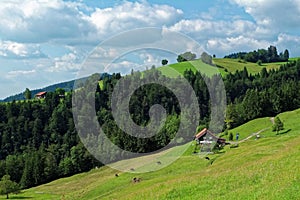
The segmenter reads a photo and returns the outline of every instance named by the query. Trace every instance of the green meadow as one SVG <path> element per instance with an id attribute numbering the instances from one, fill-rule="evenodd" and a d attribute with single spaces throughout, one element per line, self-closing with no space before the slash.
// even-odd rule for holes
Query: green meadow
<path id="1" fill-rule="evenodd" d="M 156 171 L 145 173 L 135 173 L 121 172 L 108 167 L 104 167 L 70 177 L 57 180 L 47 184 L 25 190 L 17 195 L 11 195 L 11 199 L 71 199 L 84 199 L 88 200 L 97 199 L 244 199 L 276 199 L 280 200 L 299 199 L 300 193 L 300 125 L 299 121 L 300 115 L 300 109 L 294 111 L 283 113 L 279 115 L 284 124 L 284 130 L 277 134 L 271 131 L 272 121 L 268 118 L 263 118 L 254 120 L 232 130 L 233 134 L 238 131 L 243 139 L 252 133 L 264 129 L 260 139 L 251 138 L 239 144 L 239 148 L 231 148 L 227 146 L 217 154 L 207 156 L 212 160 L 208 161 L 201 156 L 193 153 L 194 143 L 187 144 L 184 148 L 187 148 L 186 152 L 178 159 L 170 165 L 166 167 Z M 139 163 L 146 163 L 150 158 L 146 156 L 129 161 L 120 161 L 119 165 L 125 165 L 132 166 L 139 168 Z M 172 156 L 180 147 L 179 147 L 162 152 L 155 158 L 163 161 L 163 157 Z M 135 183 L 131 182 L 134 177 L 140 178 L 141 182 Z M 0 199 L 5 199 L 4 195 Z M 119 177 L 114 176 L 118 173 Z"/>
<path id="2" fill-rule="evenodd" d="M 191 61 L 185 62 L 176 63 L 156 68 L 161 71 L 163 75 L 170 77 L 177 77 L 183 75 L 184 71 L 189 70 L 195 71 L 199 71 L 207 76 L 211 76 L 215 74 L 220 74 L 224 76 L 230 72 L 234 73 L 234 72 L 243 70 L 245 66 L 250 74 L 255 74 L 260 73 L 264 67 L 268 70 L 274 69 L 278 69 L 282 65 L 286 64 L 286 62 L 266 63 L 262 63 L 260 66 L 256 63 L 246 62 L 242 60 L 237 59 L 217 58 L 213 58 L 213 63 L 217 66 L 212 66 L 204 63 L 199 59 Z M 290 61 L 294 61 L 299 58 L 291 58 Z"/>
<path id="3" fill-rule="evenodd" d="M 280 66 L 281 65 L 285 64 L 286 62 L 267 63 L 262 63 L 262 65 L 261 66 L 256 63 L 246 62 L 242 60 L 237 59 L 219 58 L 215 58 L 213 61 L 216 65 L 221 67 L 220 71 L 221 70 L 225 70 L 225 68 L 227 72 L 233 72 L 243 70 L 245 66 L 246 67 L 249 73 L 254 74 L 260 73 L 262 68 L 264 68 L 264 66 L 267 70 L 274 69 L 278 69 Z"/>

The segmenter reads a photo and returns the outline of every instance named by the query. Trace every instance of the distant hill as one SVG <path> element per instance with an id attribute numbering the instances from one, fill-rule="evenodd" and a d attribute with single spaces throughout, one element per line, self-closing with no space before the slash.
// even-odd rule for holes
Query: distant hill
<path id="1" fill-rule="evenodd" d="M 61 88 L 65 90 L 65 91 L 69 91 L 72 90 L 75 80 L 71 80 L 71 81 L 64 82 L 48 86 L 44 88 L 39 89 L 31 90 L 32 96 L 33 97 L 38 93 L 42 91 L 52 92 L 56 90 L 56 88 Z M 18 93 L 20 94 L 13 95 L 6 98 L 1 101 L 5 102 L 9 102 L 15 100 L 24 100 L 24 94 L 22 93 Z"/>
<path id="2" fill-rule="evenodd" d="M 61 88 L 65 90 L 66 91 L 71 91 L 73 88 L 75 81 L 84 81 L 88 78 L 79 78 L 81 79 L 77 79 L 69 81 L 59 83 L 48 86 L 43 88 L 31 90 L 32 96 L 33 97 L 38 93 L 43 91 L 52 92 L 56 90 L 57 88 Z M 25 100 L 24 94 L 23 92 L 18 94 L 10 96 L 2 100 L 0 100 L 0 102 L 10 102 L 14 100 L 18 101 L 19 100 Z M 110 75 L 106 73 L 102 73 L 100 76 L 100 78 L 102 78 L 106 76 L 110 76 Z M 24 90 L 25 92 L 25 89 Z"/>

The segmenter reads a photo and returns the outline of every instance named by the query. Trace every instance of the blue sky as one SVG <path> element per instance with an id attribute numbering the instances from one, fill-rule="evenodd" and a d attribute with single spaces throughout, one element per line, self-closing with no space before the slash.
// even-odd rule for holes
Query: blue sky
<path id="1" fill-rule="evenodd" d="M 75 0 L 71 1 L 55 0 L 2 0 L 0 4 L 0 77 L 1 90 L 0 99 L 23 91 L 27 88 L 34 89 L 75 78 L 92 51 L 98 46 L 98 53 L 101 58 L 101 62 L 105 63 L 113 60 L 111 67 L 99 68 L 99 71 L 129 73 L 131 69 L 140 70 L 153 65 L 159 66 L 162 58 L 167 58 L 174 63 L 176 55 L 160 51 L 146 50 L 137 51 L 124 55 L 120 55 L 121 50 L 117 48 L 103 49 L 97 45 L 117 34 L 139 28 L 154 27 L 181 33 L 195 40 L 203 50 L 222 58 L 226 54 L 238 51 L 248 51 L 260 48 L 266 48 L 271 45 L 276 45 L 279 52 L 289 48 L 291 56 L 300 56 L 300 0 L 294 0 L 205 0 L 143 0 L 139 1 Z M 182 48 L 199 53 L 194 45 L 182 44 Z M 151 32 L 136 36 L 136 40 L 155 36 Z"/>

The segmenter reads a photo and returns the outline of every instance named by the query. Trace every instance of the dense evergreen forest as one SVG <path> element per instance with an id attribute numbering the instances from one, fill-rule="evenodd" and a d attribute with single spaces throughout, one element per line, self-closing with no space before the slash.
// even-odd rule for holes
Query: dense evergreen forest
<path id="1" fill-rule="evenodd" d="M 54 92 L 48 92 L 45 99 L 38 99 L 5 103 L 0 103 L 0 177 L 6 174 L 10 175 L 11 179 L 21 184 L 25 188 L 44 183 L 62 177 L 89 170 L 94 167 L 101 165 L 85 148 L 79 139 L 75 126 L 72 111 L 72 92 L 67 92 L 65 96 L 61 96 L 61 89 Z M 207 126 L 210 120 L 210 96 L 206 85 L 207 81 L 218 83 L 220 76 L 207 77 L 199 72 L 186 71 L 183 76 L 193 88 L 198 99 L 197 103 L 199 108 L 200 118 L 194 117 L 196 114 L 189 102 L 184 102 L 181 106 L 171 90 L 158 84 L 146 84 L 135 91 L 131 97 L 129 104 L 130 116 L 135 123 L 145 127 L 150 121 L 149 109 L 153 105 L 159 104 L 165 108 L 167 116 L 166 123 L 156 135 L 149 138 L 138 138 L 124 133 L 116 123 L 111 112 L 111 97 L 118 81 L 122 78 L 120 74 L 115 74 L 101 78 L 103 84 L 100 88 L 97 80 L 95 93 L 87 93 L 82 89 L 77 89 L 75 93 L 84 96 L 95 98 L 94 104 L 88 104 L 81 110 L 82 114 L 91 109 L 96 110 L 97 120 L 105 133 L 113 143 L 126 150 L 134 152 L 150 152 L 161 148 L 170 142 L 179 128 L 182 121 L 186 124 L 190 123 L 200 127 Z M 286 63 L 278 70 L 267 71 L 264 67 L 260 74 L 250 75 L 246 69 L 229 74 L 223 78 L 225 85 L 228 105 L 226 119 L 226 125 L 223 129 L 232 128 L 257 117 L 274 116 L 281 112 L 295 109 L 300 107 L 300 60 Z M 172 79 L 162 76 L 158 70 L 153 69 L 143 73 L 137 72 L 123 78 L 124 84 L 117 87 L 134 87 L 135 80 L 152 80 L 169 82 L 170 86 L 175 84 L 179 92 L 186 89 L 181 82 L 181 78 Z M 174 143 L 178 144 L 191 140 L 195 132 L 190 126 L 186 126 L 185 135 Z M 96 83 L 91 78 L 86 80 L 86 84 L 82 83 L 78 88 L 83 88 Z M 120 111 L 127 105 L 120 104 Z M 95 133 L 84 133 L 90 137 Z M 128 95 L 125 88 L 123 96 Z M 74 103 L 80 104 L 80 100 Z M 113 157 L 110 161 L 117 159 Z"/>

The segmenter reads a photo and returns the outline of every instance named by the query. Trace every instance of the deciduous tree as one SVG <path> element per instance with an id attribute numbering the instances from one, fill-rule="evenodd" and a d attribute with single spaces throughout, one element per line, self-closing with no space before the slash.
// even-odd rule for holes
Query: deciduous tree
<path id="1" fill-rule="evenodd" d="M 167 59 L 163 59 L 162 61 L 162 65 L 167 65 L 168 64 L 168 60 Z"/>
<path id="2" fill-rule="evenodd" d="M 274 124 L 272 128 L 272 131 L 275 132 L 276 131 L 277 135 L 279 131 L 284 129 L 284 125 L 282 121 L 281 121 L 279 117 L 276 117 L 274 120 Z"/>
<path id="3" fill-rule="evenodd" d="M 18 193 L 20 190 L 19 185 L 15 182 L 10 180 L 10 176 L 8 175 L 4 175 L 1 180 L 0 183 L 0 195 L 6 195 L 6 199 L 9 199 L 9 194 L 12 193 Z"/>
<path id="4" fill-rule="evenodd" d="M 26 100 L 27 100 L 31 99 L 31 95 L 32 95 L 30 90 L 27 88 L 26 89 L 24 93 L 24 96 Z"/>

